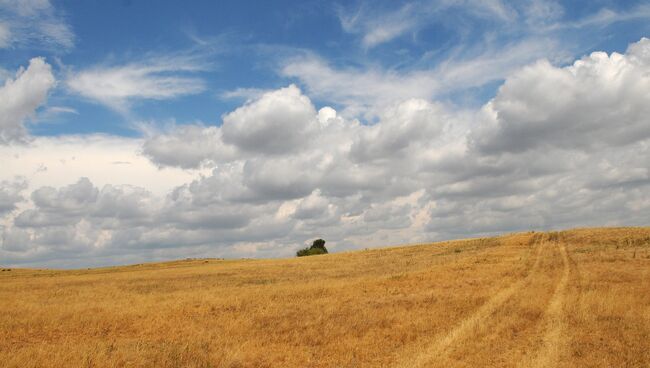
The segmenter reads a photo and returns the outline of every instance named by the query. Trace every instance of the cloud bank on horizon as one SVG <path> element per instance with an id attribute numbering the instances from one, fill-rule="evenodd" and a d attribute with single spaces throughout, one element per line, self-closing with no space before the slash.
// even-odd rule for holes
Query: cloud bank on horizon
<path id="1" fill-rule="evenodd" d="M 650 7 L 645 3 L 528 1 L 520 2 L 461 0 L 366 3 L 333 6 L 326 2 L 288 2 L 279 8 L 252 7 L 245 3 L 215 5 L 198 2 L 182 9 L 172 4 L 160 4 L 156 20 L 144 17 L 155 4 L 147 1 L 118 4 L 71 4 L 69 9 L 49 0 L 0 1 L 0 252 L 0 264 L 10 266 L 82 267 L 192 257 L 287 257 L 313 238 L 324 237 L 334 251 L 536 229 L 618 225 L 646 225 L 650 214 L 650 38 Z M 104 32 L 108 22 L 116 22 L 113 33 Z"/>

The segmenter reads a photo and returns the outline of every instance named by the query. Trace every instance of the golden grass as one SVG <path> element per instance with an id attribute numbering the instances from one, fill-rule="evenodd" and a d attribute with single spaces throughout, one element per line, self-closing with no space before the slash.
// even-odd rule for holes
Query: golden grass
<path id="1" fill-rule="evenodd" d="M 486 367 L 650 367 L 650 228 L 618 228 L 614 229 L 583 229 L 552 233 L 522 233 L 487 239 L 478 239 L 279 260 L 195 260 L 76 271 L 14 270 L 0 272 L 0 367 Z"/>

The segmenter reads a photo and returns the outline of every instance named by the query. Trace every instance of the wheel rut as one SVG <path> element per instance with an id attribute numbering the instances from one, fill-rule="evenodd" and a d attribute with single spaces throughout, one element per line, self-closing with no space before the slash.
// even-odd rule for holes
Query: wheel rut
<path id="1" fill-rule="evenodd" d="M 466 337 L 498 310 L 498 308 L 502 305 L 521 289 L 531 277 L 535 274 L 539 267 L 542 256 L 540 256 L 545 245 L 540 241 L 537 245 L 535 260 L 528 273 L 525 278 L 516 281 L 498 292 L 473 313 L 469 316 L 454 326 L 450 331 L 443 335 L 438 337 L 420 353 L 405 359 L 396 366 L 414 368 L 428 366 L 431 362 L 444 356 L 449 352 L 449 348 L 459 341 Z"/>
<path id="2" fill-rule="evenodd" d="M 543 367 L 553 367 L 557 366 L 559 362 L 566 345 L 567 340 L 566 333 L 566 316 L 564 311 L 564 307 L 566 303 L 566 291 L 570 276 L 570 267 L 568 253 L 565 245 L 559 242 L 558 246 L 562 257 L 563 269 L 562 275 L 557 285 L 549 303 L 544 313 L 542 324 L 544 333 L 542 340 L 542 345 L 531 362 L 525 366 L 534 368 Z"/>

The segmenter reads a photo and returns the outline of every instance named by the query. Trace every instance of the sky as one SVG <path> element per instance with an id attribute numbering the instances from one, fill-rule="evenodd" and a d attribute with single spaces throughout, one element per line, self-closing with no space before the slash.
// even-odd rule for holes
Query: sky
<path id="1" fill-rule="evenodd" d="M 597 226 L 647 226 L 650 215 L 650 38 L 650 3 L 644 1 L 462 0 L 414 1 L 196 1 L 0 0 L 0 266 L 76 268 L 198 257 L 250 258 L 289 257 L 314 239 L 324 238 L 330 251 L 338 252 L 380 246 L 502 234 L 506 232 Z"/>

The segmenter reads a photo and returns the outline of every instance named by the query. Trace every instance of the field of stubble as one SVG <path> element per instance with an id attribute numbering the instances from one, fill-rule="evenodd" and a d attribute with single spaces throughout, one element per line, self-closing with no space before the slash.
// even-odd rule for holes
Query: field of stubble
<path id="1" fill-rule="evenodd" d="M 76 271 L 14 270 L 0 272 L 0 367 L 11 367 L 650 367 L 650 228 L 576 229 L 557 233 L 519 233 L 496 238 L 467 240 L 280 260 L 195 260 Z"/>

